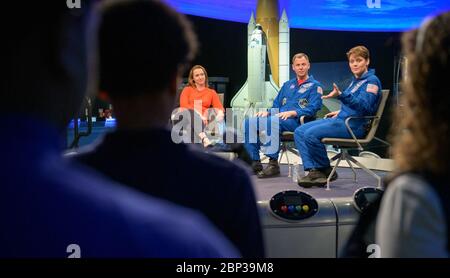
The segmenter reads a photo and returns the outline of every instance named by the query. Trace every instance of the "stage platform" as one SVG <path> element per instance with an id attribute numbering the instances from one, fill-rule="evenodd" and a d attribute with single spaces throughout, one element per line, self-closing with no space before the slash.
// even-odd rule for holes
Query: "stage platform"
<path id="1" fill-rule="evenodd" d="M 361 169 L 356 168 L 357 178 L 355 183 L 352 170 L 346 167 L 338 167 L 337 171 L 340 178 L 330 184 L 330 190 L 326 190 L 325 187 L 314 187 L 306 189 L 299 186 L 289 176 L 289 169 L 287 164 L 280 164 L 281 176 L 272 178 L 259 179 L 254 175 L 252 176 L 254 188 L 260 213 L 265 245 L 266 256 L 270 258 L 335 258 L 339 257 L 347 241 L 358 221 L 360 213 L 355 206 L 353 195 L 358 189 L 365 187 L 377 187 L 377 180 Z M 317 201 L 318 211 L 311 217 L 293 221 L 277 217 L 270 208 L 270 200 L 275 194 L 288 190 L 293 190 L 307 193 Z M 382 178 L 389 173 L 388 171 L 372 170 Z M 304 175 L 303 168 L 299 164 L 299 172 Z"/>
<path id="2" fill-rule="evenodd" d="M 281 191 L 288 190 L 296 190 L 305 192 L 318 199 L 321 198 L 328 198 L 351 197 L 356 190 L 362 187 L 377 187 L 377 180 L 362 170 L 357 168 L 355 170 L 357 174 L 357 182 L 354 181 L 353 174 L 350 168 L 344 167 L 338 167 L 337 172 L 339 176 L 337 180 L 330 183 L 330 190 L 326 190 L 325 187 L 313 187 L 308 189 L 301 187 L 293 181 L 292 177 L 288 177 L 289 171 L 287 164 L 280 164 L 281 175 L 273 178 L 261 179 L 257 178 L 255 174 L 252 176 L 256 197 L 258 201 L 264 201 L 269 200 L 272 196 Z M 373 170 L 379 176 L 383 177 L 389 172 Z M 303 167 L 299 164 L 299 172 L 304 175 Z M 266 163 L 262 165 L 266 168 Z"/>

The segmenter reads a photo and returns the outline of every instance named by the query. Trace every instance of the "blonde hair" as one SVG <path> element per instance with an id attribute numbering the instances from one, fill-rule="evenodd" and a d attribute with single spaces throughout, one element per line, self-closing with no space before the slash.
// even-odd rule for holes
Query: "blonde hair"
<path id="1" fill-rule="evenodd" d="M 208 81 L 208 75 L 206 70 L 203 66 L 199 65 L 194 65 L 190 70 L 188 78 L 188 82 L 191 87 L 195 88 L 195 82 L 193 78 L 193 73 L 195 69 L 202 69 L 205 75 L 205 87 L 208 88 L 209 88 Z"/>
<path id="2" fill-rule="evenodd" d="M 294 55 L 292 59 L 292 64 L 294 64 L 295 59 L 304 58 L 309 62 L 309 58 L 307 54 L 303 53 L 298 53 Z"/>
<path id="3" fill-rule="evenodd" d="M 450 96 L 448 87 L 442 82 L 450 76 L 450 12 L 437 16 L 428 24 L 424 25 L 420 31 L 410 31 L 402 36 L 403 51 L 407 58 L 408 66 L 407 71 L 408 75 L 402 87 L 403 94 L 401 98 L 402 108 L 397 110 L 395 116 L 395 124 L 391 129 L 391 137 L 393 141 L 393 152 L 399 172 L 407 171 L 424 172 L 439 177 L 449 177 L 450 171 L 450 158 L 448 138 L 450 137 L 448 124 L 450 117 L 449 111 L 450 103 Z M 424 37 L 423 42 L 418 42 L 417 33 Z"/>

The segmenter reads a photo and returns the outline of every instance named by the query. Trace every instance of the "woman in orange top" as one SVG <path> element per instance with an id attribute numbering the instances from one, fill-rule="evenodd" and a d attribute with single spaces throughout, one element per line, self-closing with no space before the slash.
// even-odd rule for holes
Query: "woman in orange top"
<path id="1" fill-rule="evenodd" d="M 199 114 L 205 124 L 208 123 L 211 112 L 215 113 L 215 122 L 222 122 L 224 118 L 224 108 L 215 90 L 208 88 L 208 76 L 205 68 L 200 65 L 195 65 L 190 69 L 188 80 L 189 84 L 182 90 L 180 97 L 180 108 L 183 108 L 192 110 Z M 202 142 L 205 147 L 211 144 L 204 130 L 198 134 Z"/>

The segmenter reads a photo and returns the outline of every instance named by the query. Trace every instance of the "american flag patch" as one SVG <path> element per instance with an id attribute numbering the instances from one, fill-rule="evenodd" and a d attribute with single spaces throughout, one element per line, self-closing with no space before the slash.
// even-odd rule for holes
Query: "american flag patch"
<path id="1" fill-rule="evenodd" d="M 317 88 L 317 93 L 321 94 L 322 96 L 323 92 L 323 91 L 321 87 L 319 85 Z"/>
<path id="2" fill-rule="evenodd" d="M 370 93 L 377 94 L 379 89 L 377 85 L 373 84 L 368 84 L 366 90 L 366 91 Z"/>

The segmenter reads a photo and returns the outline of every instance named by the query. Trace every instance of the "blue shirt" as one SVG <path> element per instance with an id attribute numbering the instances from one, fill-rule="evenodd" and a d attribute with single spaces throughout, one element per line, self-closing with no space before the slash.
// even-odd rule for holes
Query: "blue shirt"
<path id="1" fill-rule="evenodd" d="M 297 111 L 297 118 L 303 116 L 315 117 L 316 113 L 322 108 L 322 85 L 310 75 L 308 79 L 299 86 L 297 78 L 292 79 L 284 83 L 279 93 L 275 99 L 272 108 L 278 108 L 280 112 L 291 111 Z"/>
<path id="2" fill-rule="evenodd" d="M 244 257 L 264 257 L 262 233 L 257 206 L 252 184 L 246 170 L 231 162 L 216 156 L 191 149 L 186 144 L 176 144 L 172 141 L 170 131 L 162 129 L 147 129 L 145 130 L 119 130 L 106 134 L 97 144 L 81 149 L 75 159 L 98 170 L 114 180 L 154 196 L 160 197 L 204 213 L 234 244 Z"/>
<path id="3" fill-rule="evenodd" d="M 342 103 L 341 109 L 337 117 L 341 119 L 345 119 L 351 116 L 372 116 L 376 114 L 381 97 L 381 84 L 373 69 L 371 69 L 359 78 L 353 77 L 351 84 L 349 86 L 338 98 Z M 368 120 L 351 120 L 350 123 L 354 126 L 364 124 Z"/>
<path id="4" fill-rule="evenodd" d="M 0 216 L 2 223 L 0 231 L 0 257 L 67 257 L 77 252 L 82 258 L 96 257 L 236 257 L 237 252 L 222 235 L 201 216 L 191 211 L 139 193 L 126 187 L 109 182 L 94 172 L 62 158 L 58 142 L 60 138 L 56 130 L 42 122 L 26 118 L 1 115 L 0 127 L 2 131 L 0 143 L 3 147 L 2 156 L 2 168 L 0 172 Z"/>

